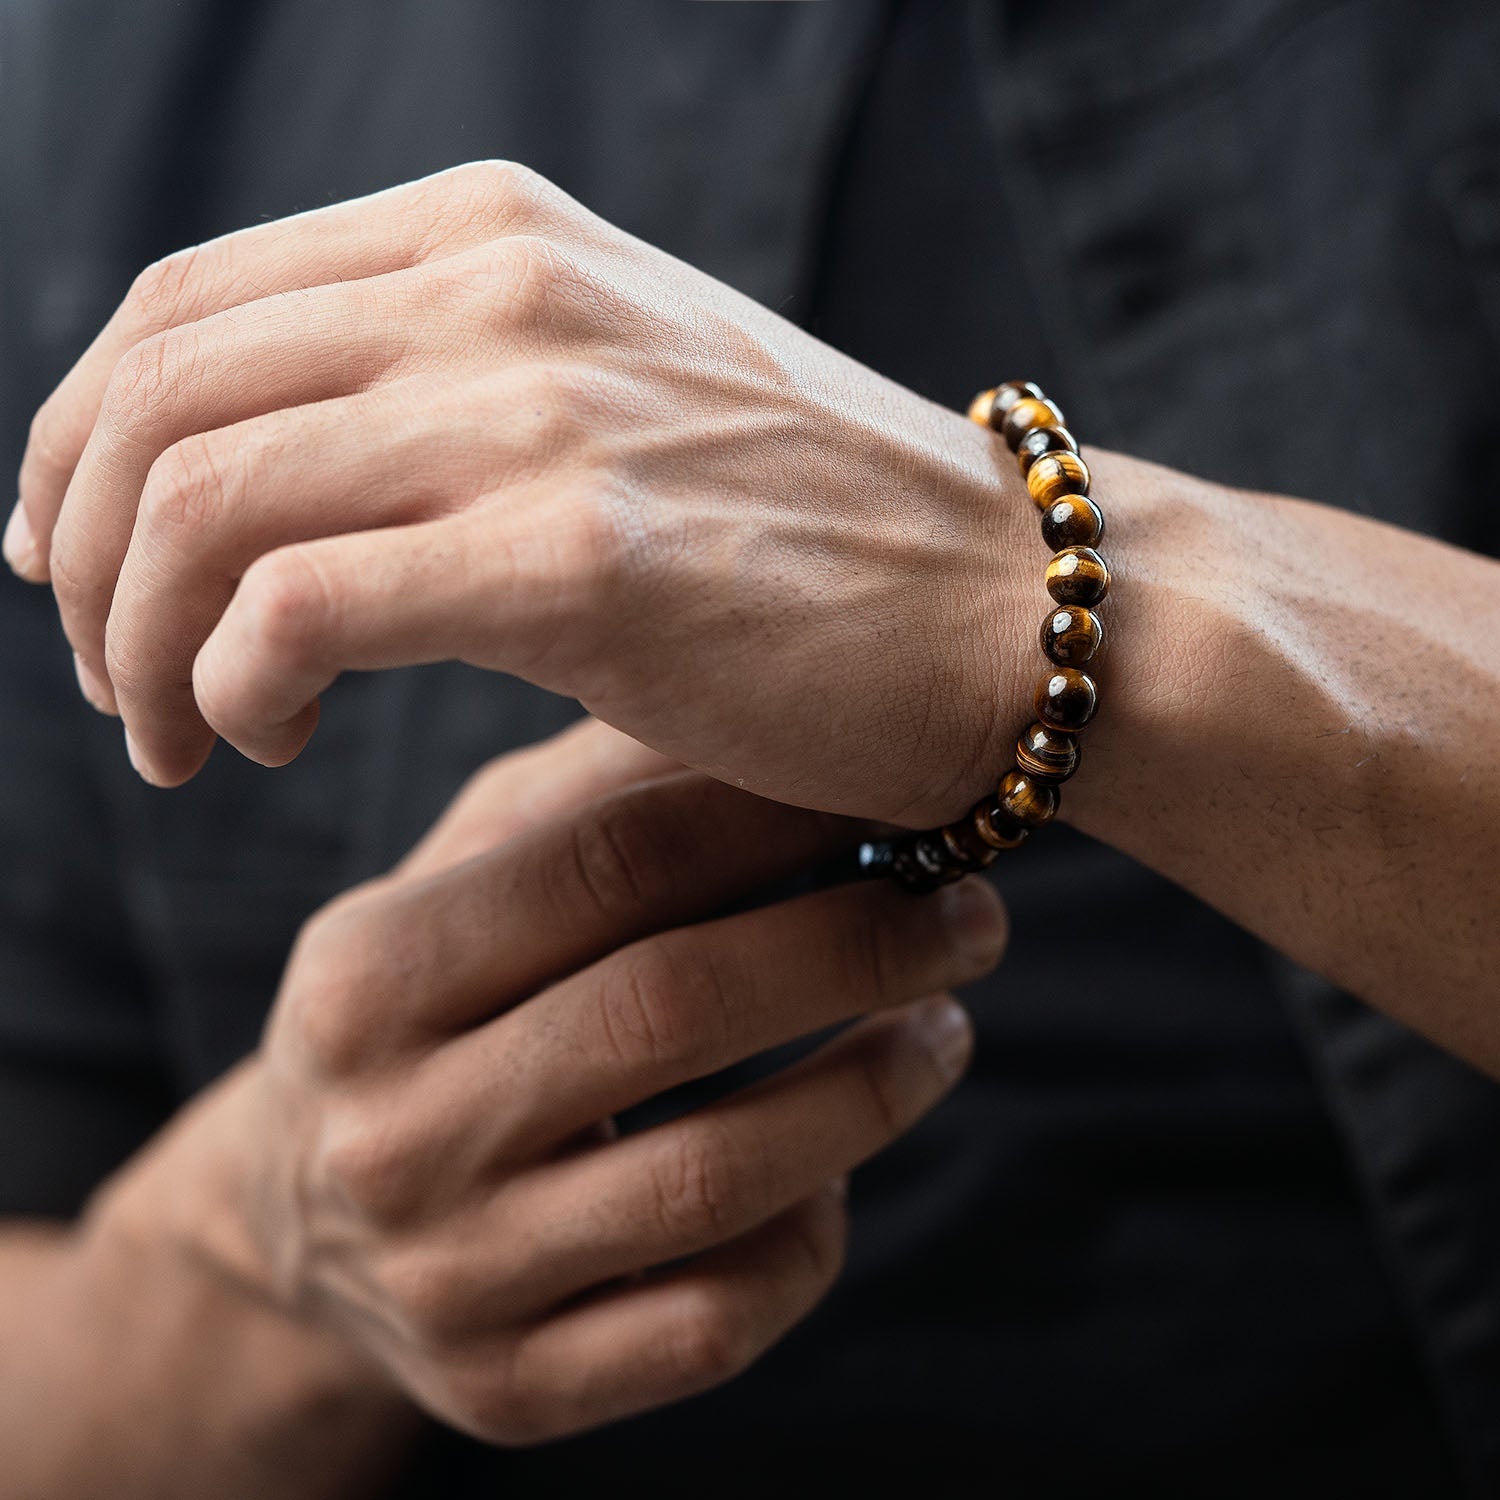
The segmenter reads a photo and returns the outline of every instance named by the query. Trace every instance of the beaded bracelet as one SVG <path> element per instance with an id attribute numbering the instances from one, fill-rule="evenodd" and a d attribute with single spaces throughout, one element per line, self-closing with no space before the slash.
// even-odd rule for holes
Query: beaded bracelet
<path id="1" fill-rule="evenodd" d="M 893 877 L 912 890 L 927 891 L 989 866 L 1002 850 L 1018 847 L 1032 831 L 1053 819 L 1060 805 L 1060 785 L 1078 769 L 1080 750 L 1077 735 L 1093 716 L 1098 701 L 1095 680 L 1083 669 L 1102 644 L 1103 629 L 1094 609 L 1109 589 L 1109 567 L 1095 548 L 1103 533 L 1103 515 L 1089 495 L 1090 473 L 1059 408 L 1032 382 L 1010 382 L 976 396 L 967 413 L 973 421 L 999 432 L 1018 459 L 1031 498 L 1041 511 L 1042 537 L 1054 554 L 1045 571 L 1045 585 L 1055 604 L 1041 626 L 1041 647 L 1052 665 L 1038 685 L 1034 701 L 1036 720 L 1019 737 L 1014 766 L 1001 778 L 995 795 L 981 799 L 963 819 L 941 828 L 860 845 L 856 855 L 860 874 Z"/>

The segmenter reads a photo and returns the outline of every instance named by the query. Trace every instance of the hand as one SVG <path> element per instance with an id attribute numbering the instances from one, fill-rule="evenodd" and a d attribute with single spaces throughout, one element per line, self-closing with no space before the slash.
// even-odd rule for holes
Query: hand
<path id="1" fill-rule="evenodd" d="M 219 734 L 265 764 L 294 758 L 314 728 L 317 696 L 339 671 L 457 657 L 574 695 L 599 716 L 676 759 L 779 800 L 917 825 L 957 813 L 1003 763 L 1020 720 L 1024 653 L 1040 614 L 1032 509 L 984 432 L 866 370 L 712 279 L 616 230 L 522 168 L 481 162 L 367 199 L 232 235 L 152 266 L 34 421 L 6 554 L 31 578 L 51 578 L 90 699 L 123 716 L 138 767 L 163 785 L 191 777 Z M 1024 589 L 1005 586 L 1011 556 L 1022 558 Z"/>
<path id="2" fill-rule="evenodd" d="M 311 921 L 297 944 L 261 1050 L 219 1135 L 237 1154 L 228 1209 L 217 1215 L 209 1255 L 258 1296 L 338 1330 L 432 1414 L 490 1441 L 520 1444 L 560 1435 L 680 1398 L 731 1376 L 813 1306 L 838 1271 L 845 1229 L 838 1179 L 912 1125 L 953 1084 L 968 1058 L 970 1029 L 950 999 L 911 1000 L 979 976 L 1000 956 L 1004 915 L 990 887 L 972 880 L 923 902 L 883 886 L 842 887 L 721 918 L 712 914 L 850 842 L 847 824 L 778 806 L 687 773 L 656 779 L 478 853 L 460 825 L 498 789 L 527 781 L 514 763 L 496 770 L 398 873 L 340 899 Z M 599 1127 L 615 1113 L 677 1084 L 865 1011 L 875 1011 L 793 1068 L 695 1113 L 619 1140 Z M 590 726 L 572 742 L 578 777 L 650 774 L 616 738 Z"/>

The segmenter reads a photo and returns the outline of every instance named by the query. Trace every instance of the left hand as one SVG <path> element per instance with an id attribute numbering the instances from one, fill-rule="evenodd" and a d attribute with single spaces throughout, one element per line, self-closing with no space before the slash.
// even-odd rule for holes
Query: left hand
<path id="1" fill-rule="evenodd" d="M 289 762 L 314 730 L 318 695 L 339 672 L 457 657 L 577 697 L 595 714 L 672 758 L 782 801 L 916 825 L 957 814 L 1004 762 L 1017 729 L 1041 606 L 1033 507 L 987 433 L 878 376 L 716 281 L 611 227 L 522 167 L 480 162 L 363 200 L 233 234 L 151 266 L 34 421 L 6 552 L 23 576 L 52 581 L 87 696 L 123 717 L 136 765 L 159 785 L 191 778 L 219 734 L 263 764 Z"/>

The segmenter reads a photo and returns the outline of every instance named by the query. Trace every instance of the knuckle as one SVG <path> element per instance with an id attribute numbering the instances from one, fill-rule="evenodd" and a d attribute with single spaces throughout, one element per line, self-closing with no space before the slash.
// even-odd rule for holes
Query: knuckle
<path id="1" fill-rule="evenodd" d="M 472 304 L 478 324 L 491 336 L 511 342 L 518 331 L 539 344 L 547 334 L 553 338 L 579 322 L 579 308 L 599 302 L 593 279 L 573 257 L 544 235 L 530 232 L 500 236 L 470 251 L 431 265 L 427 280 L 440 297 L 455 297 L 461 306 Z"/>
<path id="2" fill-rule="evenodd" d="M 637 562 L 623 532 L 614 487 L 605 477 L 598 483 L 582 489 L 571 500 L 561 499 L 556 513 L 559 574 L 570 580 L 580 599 L 588 599 L 597 610 L 603 601 L 622 599 Z"/>
<path id="3" fill-rule="evenodd" d="M 486 1360 L 484 1367 L 451 1377 L 443 1414 L 452 1424 L 486 1442 L 513 1449 L 534 1446 L 566 1435 L 578 1425 L 568 1421 L 557 1400 L 530 1389 L 513 1374 L 514 1360 L 501 1353 Z"/>
<path id="4" fill-rule="evenodd" d="M 527 369 L 515 403 L 524 412 L 526 442 L 534 458 L 544 461 L 567 458 L 576 466 L 586 470 L 602 456 L 601 432 L 610 425 L 602 419 L 597 383 L 591 384 L 585 372 L 570 364 L 546 360 Z"/>
<path id="5" fill-rule="evenodd" d="M 714 1052 L 715 1030 L 721 1037 L 727 1003 L 719 970 L 700 942 L 665 936 L 628 949 L 606 973 L 599 995 L 601 1030 L 613 1062 L 620 1067 L 681 1070 Z"/>
<path id="6" fill-rule="evenodd" d="M 137 274 L 127 294 L 126 303 L 139 325 L 154 329 L 164 328 L 178 321 L 192 300 L 192 293 L 201 273 L 202 247 L 192 247 L 172 253 L 149 264 Z"/>
<path id="7" fill-rule="evenodd" d="M 443 255 L 455 236 L 466 239 L 477 233 L 504 233 L 511 225 L 525 227 L 542 217 L 554 217 L 567 198 L 539 173 L 519 162 L 499 159 L 474 160 L 448 169 L 414 186 L 418 202 L 431 222 L 416 258 L 423 262 Z"/>
<path id="8" fill-rule="evenodd" d="M 902 1133 L 911 1122 L 913 1112 L 906 1094 L 898 1087 L 890 1066 L 888 1051 L 877 1052 L 869 1048 L 860 1048 L 854 1055 L 854 1074 L 855 1084 L 864 1101 L 867 1115 L 882 1140 L 892 1138 Z"/>
<path id="9" fill-rule="evenodd" d="M 483 195 L 487 202 L 503 204 L 512 211 L 536 204 L 555 192 L 550 182 L 534 169 L 520 162 L 508 159 L 490 158 L 471 162 L 452 169 L 454 184 L 459 191 Z"/>
<path id="10" fill-rule="evenodd" d="M 293 1038 L 295 1050 L 317 1076 L 328 1080 L 349 1078 L 359 1073 L 368 1055 L 368 1044 L 353 997 L 354 986 L 341 975 L 318 975 L 310 977 L 303 973 L 285 996 L 278 1021 L 278 1032 Z"/>
<path id="11" fill-rule="evenodd" d="M 244 573 L 235 600 L 254 639 L 281 657 L 295 660 L 302 649 L 317 636 L 335 608 L 330 582 L 305 548 L 293 544 L 258 558 Z"/>
<path id="12" fill-rule="evenodd" d="M 574 821 L 570 828 L 566 860 L 559 867 L 565 871 L 570 893 L 579 893 L 600 914 L 611 919 L 634 915 L 649 903 L 657 882 L 652 873 L 653 860 L 651 830 L 629 798 L 602 803 Z M 576 896 L 565 904 L 576 906 Z"/>
<path id="13" fill-rule="evenodd" d="M 55 531 L 50 549 L 49 570 L 52 587 L 65 618 L 95 617 L 100 620 L 106 619 L 113 583 L 83 567 L 74 554 L 74 539 L 65 513 Z"/>
<path id="14" fill-rule="evenodd" d="M 57 398 L 53 396 L 48 398 L 38 409 L 31 419 L 23 461 L 23 471 L 28 477 L 35 476 L 51 487 L 58 488 L 65 485 L 72 472 L 80 444 L 70 440 L 67 424 L 59 408 Z"/>
<path id="15" fill-rule="evenodd" d="M 854 988 L 878 999 L 896 998 L 900 993 L 900 982 L 912 955 L 908 947 L 900 943 L 891 925 L 876 911 L 864 907 L 857 911 L 843 931 L 841 960 L 842 972 L 848 975 Z"/>
<path id="16" fill-rule="evenodd" d="M 463 1270 L 462 1262 L 454 1255 L 423 1244 L 387 1258 L 380 1272 L 380 1283 L 387 1305 L 392 1308 L 408 1341 L 426 1353 L 435 1356 L 472 1333 L 475 1322 L 475 1288 Z"/>
<path id="17" fill-rule="evenodd" d="M 104 645 L 104 663 L 107 676 L 119 702 L 125 705 L 134 700 L 148 678 L 140 651 L 136 649 L 128 623 L 122 620 L 118 609 L 112 609 L 105 628 Z"/>
<path id="18" fill-rule="evenodd" d="M 410 1152 L 388 1109 L 371 1109 L 356 1101 L 345 1101 L 328 1107 L 309 1167 L 309 1180 L 320 1197 L 339 1204 L 361 1222 L 390 1227 L 406 1221 L 414 1198 Z M 383 1288 L 390 1297 L 391 1289 L 388 1280 Z M 400 1290 L 413 1291 L 413 1286 L 400 1285 Z"/>
<path id="19" fill-rule="evenodd" d="M 233 504 L 229 466 L 217 452 L 210 435 L 196 434 L 170 445 L 156 459 L 149 470 L 140 503 L 140 522 L 150 533 L 173 538 L 198 535 Z"/>
<path id="20" fill-rule="evenodd" d="M 742 1372 L 753 1361 L 756 1351 L 755 1329 L 746 1303 L 717 1287 L 705 1286 L 693 1289 L 675 1323 L 669 1344 L 669 1356 L 675 1377 L 686 1387 L 699 1388 L 717 1385 Z"/>
<path id="21" fill-rule="evenodd" d="M 768 1196 L 762 1170 L 722 1124 L 703 1116 L 672 1136 L 658 1152 L 653 1171 L 652 1190 L 656 1218 L 670 1243 L 713 1244 L 725 1237 L 740 1218 L 753 1217 Z"/>
<path id="22" fill-rule="evenodd" d="M 549 241 L 540 235 L 524 234 L 510 237 L 498 243 L 499 271 L 504 289 L 503 303 L 510 321 L 534 326 L 549 318 L 560 295 L 573 279 L 569 260 Z"/>
<path id="23" fill-rule="evenodd" d="M 105 431 L 121 441 L 144 440 L 185 393 L 190 356 L 191 337 L 177 329 L 150 335 L 128 348 L 114 365 L 102 400 L 100 420 Z"/>
<path id="24" fill-rule="evenodd" d="M 359 888 L 330 903 L 304 925 L 294 942 L 278 1019 L 295 1035 L 298 1050 L 324 1077 L 346 1077 L 360 1070 L 369 1057 L 373 1029 L 370 1024 L 371 999 L 381 981 L 378 962 L 373 957 L 373 938 L 380 925 L 374 921 L 369 896 Z"/>

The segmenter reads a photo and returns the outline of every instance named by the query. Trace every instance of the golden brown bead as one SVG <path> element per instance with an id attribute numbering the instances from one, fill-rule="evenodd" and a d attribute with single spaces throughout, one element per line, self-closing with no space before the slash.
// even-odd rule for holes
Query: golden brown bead
<path id="1" fill-rule="evenodd" d="M 1050 660 L 1061 666 L 1081 666 L 1092 658 L 1102 640 L 1102 628 L 1094 613 L 1082 606 L 1068 606 L 1050 612 L 1043 622 L 1040 633 L 1042 648 Z"/>
<path id="2" fill-rule="evenodd" d="M 1062 783 L 1073 775 L 1079 763 L 1080 751 L 1078 740 L 1071 734 L 1038 722 L 1031 725 L 1022 735 L 1017 745 L 1016 756 L 1017 768 L 1028 775 L 1047 781 Z"/>
<path id="3" fill-rule="evenodd" d="M 1058 788 L 1049 782 L 1032 777 L 1017 769 L 1012 769 L 1001 779 L 996 796 L 996 809 L 999 815 L 1025 828 L 1035 828 L 1051 820 L 1057 810 L 1060 800 Z"/>
<path id="4" fill-rule="evenodd" d="M 1045 587 L 1059 604 L 1093 606 L 1107 595 L 1110 579 L 1108 567 L 1102 556 L 1091 547 L 1077 546 L 1062 549 L 1053 558 L 1045 571 Z"/>
<path id="5" fill-rule="evenodd" d="M 1023 843 L 1030 830 L 1002 816 L 998 808 L 986 799 L 977 804 L 971 811 L 969 820 L 985 844 L 997 851 L 1016 847 Z"/>
<path id="6" fill-rule="evenodd" d="M 997 393 L 993 388 L 979 393 L 969 405 L 967 414 L 970 420 L 984 427 L 990 426 Z"/>
<path id="7" fill-rule="evenodd" d="M 1089 469 L 1083 458 L 1076 453 L 1056 452 L 1045 455 L 1034 462 L 1026 476 L 1028 492 L 1039 508 L 1045 508 L 1061 496 L 1067 494 L 1087 494 L 1090 483 Z"/>
<path id="8" fill-rule="evenodd" d="M 1045 399 L 1042 389 L 1032 381 L 1009 381 L 998 386 L 995 391 L 990 416 L 990 423 L 998 431 L 1007 413 L 1016 402 L 1024 398 Z"/>
<path id="9" fill-rule="evenodd" d="M 981 870 L 988 867 L 997 857 L 999 850 L 991 845 L 981 836 L 969 817 L 944 827 L 941 831 L 942 840 L 952 860 L 965 870 Z"/>
<path id="10" fill-rule="evenodd" d="M 1014 402 L 1005 413 L 1000 431 L 1013 453 L 1026 433 L 1039 426 L 1050 426 L 1061 427 L 1066 425 L 1062 412 L 1054 403 L 1044 397 L 1022 397 Z"/>
<path id="11" fill-rule="evenodd" d="M 1043 426 L 1034 428 L 1023 436 L 1018 445 L 1016 452 L 1023 476 L 1027 474 L 1035 461 L 1047 453 L 1064 451 L 1076 454 L 1078 450 L 1077 441 L 1065 426 Z"/>
<path id="12" fill-rule="evenodd" d="M 1097 688 L 1090 675 L 1074 668 L 1059 668 L 1042 677 L 1035 694 L 1034 705 L 1038 720 L 1047 727 L 1076 734 L 1092 719 L 1097 707 Z"/>
<path id="13" fill-rule="evenodd" d="M 1070 546 L 1096 546 L 1103 536 L 1104 518 L 1097 505 L 1085 495 L 1068 494 L 1058 497 L 1043 511 L 1041 527 L 1044 543 L 1055 552 Z"/>

